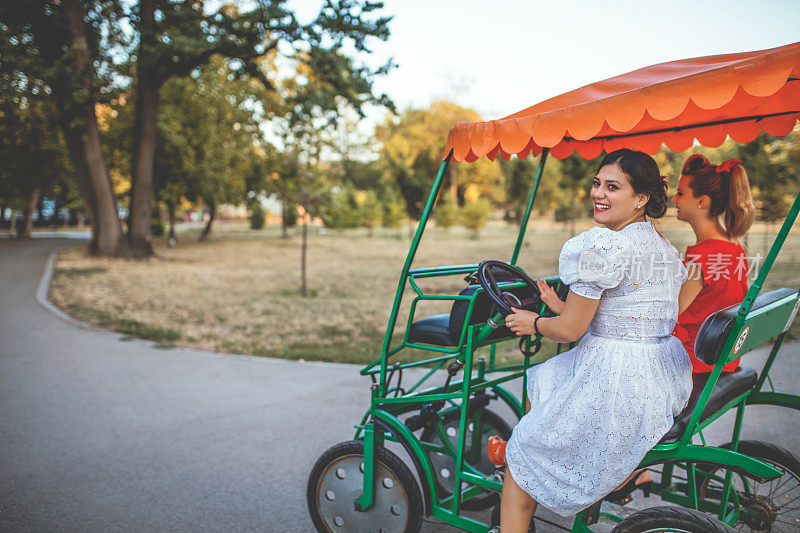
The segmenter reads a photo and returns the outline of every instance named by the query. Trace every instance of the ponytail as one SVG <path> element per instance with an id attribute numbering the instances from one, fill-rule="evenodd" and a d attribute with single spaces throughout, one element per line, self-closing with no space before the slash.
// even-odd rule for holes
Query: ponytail
<path id="1" fill-rule="evenodd" d="M 755 215 L 754 203 L 752 199 L 750 188 L 747 176 L 745 171 L 741 164 L 736 164 L 732 166 L 729 175 L 729 183 L 728 204 L 725 210 L 724 224 L 729 238 L 733 240 L 737 240 L 741 237 L 749 230 L 753 223 Z"/>
<path id="2" fill-rule="evenodd" d="M 745 170 L 741 165 L 742 161 L 735 159 L 729 160 L 717 166 L 710 163 L 704 156 L 697 154 L 688 158 L 682 169 L 682 174 L 692 178 L 689 184 L 693 194 L 696 198 L 706 195 L 710 198 L 711 204 L 709 210 L 711 216 L 717 217 L 724 214 L 724 224 L 728 237 L 733 240 L 737 240 L 745 234 L 752 225 L 754 219 L 755 211 L 748 180 Z"/>

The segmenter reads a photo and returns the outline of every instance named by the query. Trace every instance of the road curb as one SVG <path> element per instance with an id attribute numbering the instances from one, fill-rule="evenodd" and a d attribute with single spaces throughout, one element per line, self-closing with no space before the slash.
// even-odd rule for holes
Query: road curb
<path id="1" fill-rule="evenodd" d="M 81 321 L 69 315 L 50 302 L 47 297 L 50 282 L 54 269 L 55 260 L 58 252 L 50 252 L 48 260 L 36 291 L 35 299 L 40 306 L 63 321 L 86 330 L 101 331 L 122 336 L 126 335 L 107 329 L 98 327 L 93 324 Z M 322 361 L 303 361 L 260 356 L 249 354 L 237 354 L 217 352 L 198 348 L 179 346 L 177 350 L 185 350 L 214 356 L 284 364 L 287 363 L 299 365 L 328 366 L 342 367 L 348 365 L 361 370 L 362 366 L 350 363 L 337 363 Z M 138 342 L 150 344 L 159 344 L 149 340 L 132 337 Z"/>
<path id="2" fill-rule="evenodd" d="M 47 262 L 36 292 L 36 299 L 39 305 L 62 320 L 72 325 L 86 329 L 94 329 L 92 325 L 78 320 L 72 317 L 48 301 L 47 296 L 50 282 L 53 273 L 55 260 L 57 252 L 51 252 Z"/>

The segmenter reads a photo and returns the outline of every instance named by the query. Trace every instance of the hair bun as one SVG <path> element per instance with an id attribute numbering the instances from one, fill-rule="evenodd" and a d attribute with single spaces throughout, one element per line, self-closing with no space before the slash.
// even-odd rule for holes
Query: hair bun
<path id="1" fill-rule="evenodd" d="M 645 206 L 645 214 L 651 218 L 659 218 L 663 217 L 667 209 L 667 201 L 666 190 L 664 190 L 663 194 L 651 194 L 650 198 Z"/>
<path id="2" fill-rule="evenodd" d="M 696 154 L 689 157 L 685 162 L 682 168 L 681 174 L 691 174 L 706 166 L 712 166 L 709 162 L 702 154 Z"/>

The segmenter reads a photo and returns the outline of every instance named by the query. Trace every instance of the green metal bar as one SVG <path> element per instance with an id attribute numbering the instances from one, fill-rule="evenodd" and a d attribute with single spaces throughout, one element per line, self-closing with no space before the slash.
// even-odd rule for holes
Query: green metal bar
<path id="1" fill-rule="evenodd" d="M 481 421 L 483 410 L 481 409 L 475 409 L 471 418 L 472 427 L 473 427 L 470 445 L 470 449 L 466 456 L 467 461 L 472 464 L 476 464 L 481 456 L 482 450 L 482 438 L 483 434 L 481 428 Z"/>
<path id="2" fill-rule="evenodd" d="M 751 391 L 747 391 L 728 402 L 706 419 L 698 423 L 697 428 L 700 434 L 702 429 L 704 429 L 709 426 L 715 421 L 723 416 L 727 411 L 743 402 L 751 393 Z M 700 438 L 705 446 L 705 441 L 704 437 Z"/>
<path id="3" fill-rule="evenodd" d="M 687 466 L 689 496 L 692 503 L 692 507 L 697 511 L 699 507 L 697 490 L 696 473 L 696 463 L 688 463 Z"/>
<path id="4" fill-rule="evenodd" d="M 492 490 L 499 492 L 502 491 L 502 483 L 492 479 L 489 479 L 482 475 L 478 475 L 469 473 L 464 473 L 463 478 L 464 481 Z"/>
<path id="5" fill-rule="evenodd" d="M 467 336 L 464 357 L 463 377 L 461 391 L 461 404 L 460 408 L 458 442 L 454 468 L 455 470 L 454 479 L 453 505 L 452 509 L 454 513 L 458 514 L 460 505 L 461 494 L 463 487 L 462 483 L 464 472 L 467 421 L 469 406 L 470 387 L 472 375 L 472 369 L 475 335 L 474 336 L 475 328 L 467 328 Z M 467 316 L 470 316 L 469 311 Z"/>
<path id="6" fill-rule="evenodd" d="M 672 484 L 672 478 L 674 470 L 674 464 L 668 463 L 663 466 L 662 470 L 661 479 L 658 488 L 658 492 L 666 491 Z"/>
<path id="7" fill-rule="evenodd" d="M 443 366 L 446 361 L 446 359 L 440 361 L 437 365 L 431 368 L 419 381 L 406 391 L 406 394 L 411 394 L 420 386 L 431 376 Z"/>
<path id="8" fill-rule="evenodd" d="M 433 517 L 438 519 L 454 527 L 473 533 L 486 533 L 490 528 L 484 523 L 471 518 L 459 515 L 437 504 L 433 506 L 432 513 Z"/>
<path id="9" fill-rule="evenodd" d="M 717 463 L 740 472 L 761 482 L 770 481 L 782 475 L 781 471 L 759 460 L 728 449 L 695 445 L 684 445 L 671 450 L 650 450 L 640 464 L 640 468 L 666 462 L 680 462 L 685 461 Z"/>
<path id="10" fill-rule="evenodd" d="M 409 276 L 408 280 L 409 284 L 416 293 L 417 293 L 418 297 L 420 297 L 424 296 L 424 295 L 423 291 L 419 288 L 413 276 Z M 413 317 L 413 312 L 412 315 Z"/>
<path id="11" fill-rule="evenodd" d="M 549 152 L 549 148 L 543 148 L 539 163 L 524 214 L 521 221 L 520 229 L 515 247 L 510 262 L 512 264 L 516 264 L 525 235 L 528 222 L 532 209 L 535 198 Z"/>
<path id="12" fill-rule="evenodd" d="M 767 378 L 772 365 L 782 344 L 787 332 L 785 331 L 776 338 L 770 353 L 759 376 L 758 382 L 755 387 L 755 391 L 760 391 L 764 383 Z"/>
<path id="13" fill-rule="evenodd" d="M 429 456 L 425 451 L 420 442 L 405 424 L 392 414 L 382 410 L 376 409 L 374 412 L 374 418 L 380 420 L 392 429 L 396 437 L 402 440 L 409 449 L 409 454 L 413 454 L 418 460 L 423 471 L 420 476 L 420 481 L 423 485 L 427 484 L 427 488 L 433 502 L 438 502 L 439 495 L 438 484 L 436 481 L 436 474 Z"/>
<path id="14" fill-rule="evenodd" d="M 426 394 L 415 395 L 410 397 L 407 395 L 403 397 L 379 398 L 375 400 L 376 405 L 392 405 L 399 404 L 428 402 L 440 400 L 445 400 L 459 397 L 459 392 L 454 392 L 452 393 Z"/>
<path id="15" fill-rule="evenodd" d="M 800 410 L 800 396 L 785 393 L 775 392 L 755 392 L 747 398 L 747 405 L 771 405 L 791 408 Z"/>
<path id="16" fill-rule="evenodd" d="M 443 180 L 443 177 L 452 156 L 452 149 L 441 164 L 415 234 L 405 261 L 399 281 L 382 348 L 381 367 L 379 383 L 379 391 L 381 395 L 385 394 L 385 384 L 388 358 L 394 327 L 395 327 L 407 277 L 420 243 L 422 235 L 429 218 Z"/>
<path id="17" fill-rule="evenodd" d="M 477 264 L 467 264 L 463 265 L 455 265 L 431 267 L 423 267 L 410 270 L 409 274 L 415 278 L 419 278 L 440 276 L 449 275 L 470 273 L 476 270 L 478 266 Z"/>
<path id="18" fill-rule="evenodd" d="M 365 429 L 364 450 L 364 467 L 363 490 L 362 494 L 356 501 L 356 507 L 363 512 L 372 506 L 374 497 L 374 468 L 375 432 L 374 424 L 368 424 Z"/>
<path id="19" fill-rule="evenodd" d="M 718 517 L 721 520 L 725 520 L 727 505 L 731 492 L 731 486 L 733 471 L 729 469 L 726 472 L 723 487 L 723 494 L 721 499 Z M 738 451 L 738 446 L 740 438 L 744 414 L 744 401 L 738 405 L 736 420 L 734 424 L 731 445 L 731 450 Z"/>
<path id="20" fill-rule="evenodd" d="M 456 354 L 461 351 L 459 348 L 445 349 L 442 347 L 409 342 L 407 343 L 403 343 L 402 347 L 409 347 L 418 349 L 426 351 L 430 351 L 440 353 Z M 422 361 L 421 364 L 425 364 L 431 361 Z"/>
<path id="21" fill-rule="evenodd" d="M 585 510 L 577 514 L 574 520 L 572 528 L 572 533 L 592 533 L 591 529 L 584 523 L 585 517 Z"/>

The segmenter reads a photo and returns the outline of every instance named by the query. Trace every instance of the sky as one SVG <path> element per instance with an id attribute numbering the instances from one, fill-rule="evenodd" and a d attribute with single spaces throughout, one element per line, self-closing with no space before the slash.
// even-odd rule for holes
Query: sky
<path id="1" fill-rule="evenodd" d="M 387 42 L 373 44 L 375 64 L 392 57 L 399 66 L 375 85 L 376 91 L 387 93 L 401 110 L 409 106 L 424 107 L 436 99 L 446 99 L 476 110 L 486 120 L 501 118 L 557 95 L 597 81 L 657 63 L 707 55 L 765 49 L 800 41 L 800 0 L 618 1 L 561 0 L 548 2 L 528 0 L 385 0 L 384 13 L 395 16 L 390 25 L 391 35 Z M 315 0 L 289 0 L 302 23 L 314 17 L 321 2 Z M 379 120 L 382 113 L 372 113 L 372 120 Z"/>

